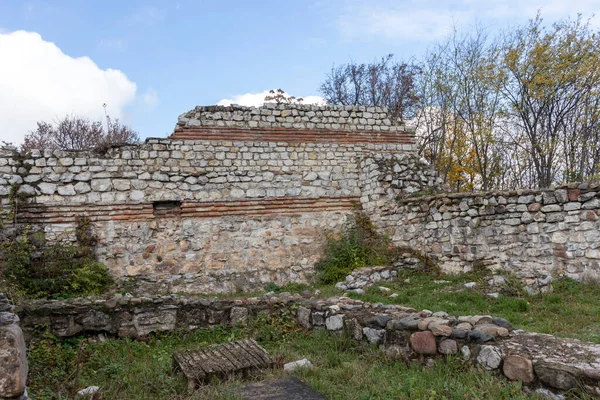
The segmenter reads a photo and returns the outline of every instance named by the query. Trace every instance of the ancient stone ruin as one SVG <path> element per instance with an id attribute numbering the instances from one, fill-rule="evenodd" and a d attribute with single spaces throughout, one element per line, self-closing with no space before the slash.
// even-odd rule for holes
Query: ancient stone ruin
<path id="1" fill-rule="evenodd" d="M 49 151 L 20 154 L 9 148 L 0 152 L 0 194 L 5 209 L 9 209 L 11 190 L 16 189 L 21 200 L 14 216 L 16 224 L 43 230 L 48 240 L 73 241 L 77 218 L 88 216 L 99 239 L 97 255 L 119 282 L 127 280 L 142 291 L 225 293 L 255 290 L 270 282 L 280 284 L 306 281 L 321 253 L 326 232 L 335 231 L 355 208 L 361 208 L 396 244 L 419 251 L 438 260 L 443 270 L 455 272 L 469 270 L 477 261 L 494 269 L 505 268 L 517 273 L 532 290 L 543 290 L 550 276 L 565 274 L 575 278 L 594 278 L 600 269 L 600 221 L 600 187 L 584 184 L 553 189 L 481 193 L 447 194 L 429 166 L 417 156 L 413 132 L 389 119 L 385 108 L 356 106 L 317 106 L 286 104 L 266 104 L 261 108 L 234 106 L 197 107 L 179 117 L 174 133 L 167 139 L 149 138 L 143 144 L 86 152 Z"/>
<path id="2" fill-rule="evenodd" d="M 383 109 L 359 107 L 322 107 L 268 104 L 263 108 L 231 107 L 199 107 L 181 117 L 173 135 L 167 139 L 148 139 L 142 144 L 115 148 L 102 152 L 35 151 L 22 156 L 12 150 L 3 150 L 0 156 L 0 194 L 8 206 L 11 185 L 18 185 L 18 192 L 27 196 L 19 206 L 15 218 L 17 224 L 34 226 L 43 229 L 48 240 L 73 240 L 77 218 L 88 216 L 99 239 L 97 255 L 117 280 L 129 279 L 142 290 L 182 292 L 228 292 L 256 290 L 271 282 L 305 281 L 321 253 L 325 232 L 336 230 L 356 206 L 374 201 L 378 185 L 372 165 L 392 157 L 402 160 L 402 172 L 397 173 L 399 190 L 407 195 L 437 186 L 427 165 L 416 158 L 413 134 L 392 123 Z"/>
<path id="3" fill-rule="evenodd" d="M 125 285 L 133 295 L 100 300 L 35 301 L 21 307 L 23 331 L 31 337 L 35 326 L 45 325 L 58 338 L 91 332 L 138 338 L 158 331 L 205 328 L 225 323 L 238 324 L 276 304 L 293 307 L 299 324 L 308 329 L 326 329 L 334 332 L 347 331 L 353 338 L 383 345 L 400 359 L 458 353 L 489 371 L 501 369 L 508 378 L 564 390 L 582 382 L 588 392 L 599 395 L 600 350 L 597 345 L 516 331 L 506 320 L 484 316 L 455 316 L 394 306 L 373 305 L 343 298 L 327 299 L 291 297 L 212 300 L 171 295 L 175 293 L 234 293 L 262 289 L 267 283 L 307 282 L 323 252 L 326 232 L 335 232 L 359 208 L 394 244 L 433 259 L 443 271 L 462 272 L 479 265 L 513 271 L 532 292 L 545 291 L 553 278 L 564 275 L 577 279 L 598 280 L 600 268 L 600 186 L 583 184 L 540 190 L 449 194 L 425 161 L 418 157 L 413 131 L 390 120 L 385 108 L 267 104 L 262 107 L 220 106 L 198 107 L 180 116 L 172 136 L 165 139 L 150 138 L 141 144 L 88 151 L 34 151 L 23 155 L 11 148 L 0 149 L 0 192 L 7 229 L 29 226 L 32 231 L 43 231 L 47 241 L 73 242 L 78 221 L 87 217 L 98 240 L 96 254 L 119 285 Z M 357 290 L 382 280 L 393 279 L 401 265 L 356 271 L 338 286 L 345 290 Z M 11 321 L 0 328 L 0 344 L 7 342 L 18 364 L 22 359 L 20 330 Z M 0 385 L 23 389 L 22 369 Z"/>

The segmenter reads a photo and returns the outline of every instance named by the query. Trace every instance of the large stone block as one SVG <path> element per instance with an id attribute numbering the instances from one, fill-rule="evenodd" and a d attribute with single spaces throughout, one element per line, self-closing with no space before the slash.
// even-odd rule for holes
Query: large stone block
<path id="1" fill-rule="evenodd" d="M 526 383 L 530 383 L 534 381 L 535 377 L 532 361 L 528 359 L 518 355 L 508 355 L 504 360 L 503 367 L 503 371 L 505 376 L 512 380 L 516 380 L 521 381 Z"/>
<path id="2" fill-rule="evenodd" d="M 19 326 L 13 324 L 8 326 L 0 327 L 0 398 L 11 398 L 21 396 L 25 390 L 28 371 L 28 366 L 26 356 L 26 348 L 23 333 Z"/>
<path id="3" fill-rule="evenodd" d="M 435 337 L 431 331 L 425 331 L 421 332 L 416 332 L 411 335 L 409 340 L 411 348 L 418 354 L 429 355 L 435 355 L 437 352 L 437 346 Z"/>

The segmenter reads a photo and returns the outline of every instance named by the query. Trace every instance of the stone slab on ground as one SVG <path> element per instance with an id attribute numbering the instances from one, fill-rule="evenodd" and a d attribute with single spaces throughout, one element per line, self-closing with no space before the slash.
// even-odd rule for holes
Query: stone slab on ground
<path id="1" fill-rule="evenodd" d="M 193 390 L 199 385 L 208 383 L 214 377 L 225 378 L 239 373 L 246 374 L 253 370 L 271 368 L 273 364 L 273 360 L 264 348 L 262 348 L 254 339 L 250 339 L 223 344 L 212 348 L 178 350 L 173 353 L 173 364 L 174 370 L 181 370 L 188 379 L 188 389 Z"/>
<path id="2" fill-rule="evenodd" d="M 295 377 L 287 377 L 271 381 L 267 381 L 250 384 L 242 387 L 239 392 L 244 400 L 328 400 L 325 396 Z"/>

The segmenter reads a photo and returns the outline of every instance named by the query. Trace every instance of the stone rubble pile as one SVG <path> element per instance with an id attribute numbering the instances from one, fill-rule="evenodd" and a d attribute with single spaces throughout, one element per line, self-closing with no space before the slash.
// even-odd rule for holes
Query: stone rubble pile
<path id="1" fill-rule="evenodd" d="M 401 256 L 399 261 L 392 266 L 378 266 L 358 268 L 345 277 L 345 280 L 336 284 L 335 287 L 346 292 L 352 292 L 360 294 L 364 293 L 364 290 L 380 282 L 390 282 L 395 281 L 398 275 L 398 271 L 402 269 L 409 269 L 416 270 L 423 263 L 417 258 L 407 253 Z"/>
<path id="2" fill-rule="evenodd" d="M 364 293 L 364 289 L 370 287 L 379 282 L 390 282 L 395 280 L 398 275 L 397 267 L 393 266 L 381 266 L 377 267 L 367 267 L 356 269 L 350 274 L 346 276 L 345 281 L 336 283 L 335 287 L 346 292 L 354 292 L 360 294 Z"/>
<path id="3" fill-rule="evenodd" d="M 76 299 L 60 301 L 32 301 L 21 308 L 22 324 L 27 334 L 32 335 L 35 327 L 46 325 L 51 333 L 59 337 L 67 337 L 83 333 L 92 334 L 104 333 L 121 337 L 142 337 L 154 332 L 179 329 L 190 330 L 226 324 L 244 324 L 257 313 L 286 309 L 294 310 L 298 324 L 307 329 L 324 329 L 334 332 L 345 332 L 355 339 L 379 345 L 390 358 L 428 362 L 427 358 L 456 354 L 488 371 L 501 371 L 508 379 L 520 381 L 532 389 L 541 388 L 564 391 L 581 386 L 590 394 L 600 396 L 600 345 L 517 330 L 505 319 L 488 316 L 453 316 L 441 311 L 417 310 L 397 305 L 372 304 L 344 297 L 322 298 L 283 293 L 279 295 L 233 299 L 204 299 L 174 296 L 144 297 L 140 298 L 116 295 L 109 299 Z"/>

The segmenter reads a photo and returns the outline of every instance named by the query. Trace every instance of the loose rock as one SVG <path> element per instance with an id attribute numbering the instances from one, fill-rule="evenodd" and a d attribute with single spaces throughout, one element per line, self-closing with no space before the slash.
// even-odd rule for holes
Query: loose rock
<path id="1" fill-rule="evenodd" d="M 456 354 L 458 351 L 457 341 L 450 339 L 446 339 L 446 340 L 441 341 L 438 347 L 438 351 L 442 354 Z"/>
<path id="2" fill-rule="evenodd" d="M 416 332 L 411 335 L 409 340 L 411 348 L 418 354 L 431 355 L 435 355 L 437 352 L 437 347 L 435 337 L 431 331 L 424 331 L 420 332 Z"/>
<path id="3" fill-rule="evenodd" d="M 284 371 L 288 372 L 292 372 L 297 370 L 301 368 L 314 369 L 314 367 L 312 363 L 307 359 L 302 359 L 296 361 L 284 364 Z"/>
<path id="4" fill-rule="evenodd" d="M 577 386 L 578 382 L 579 370 L 573 367 L 553 362 L 547 362 L 539 361 L 534 365 L 534 370 L 540 381 L 545 384 L 552 387 L 563 390 L 569 390 Z"/>
<path id="5" fill-rule="evenodd" d="M 21 396 L 25 390 L 28 371 L 28 366 L 26 356 L 26 348 L 23 333 L 19 326 L 13 324 L 0 327 L 0 398 L 11 398 Z"/>
<path id="6" fill-rule="evenodd" d="M 334 331 L 341 330 L 343 327 L 343 315 L 337 314 L 339 315 L 334 315 L 327 318 L 325 322 L 326 328 L 329 330 Z"/>
<path id="7" fill-rule="evenodd" d="M 514 380 L 521 381 L 527 383 L 534 382 L 535 378 L 532 361 L 528 359 L 518 355 L 509 355 L 504 359 L 503 368 L 503 372 L 509 379 Z"/>
<path id="8" fill-rule="evenodd" d="M 484 369 L 488 370 L 492 370 L 497 369 L 500 365 L 502 360 L 502 356 L 500 351 L 497 347 L 484 345 L 481 349 L 477 357 L 477 361 Z"/>

